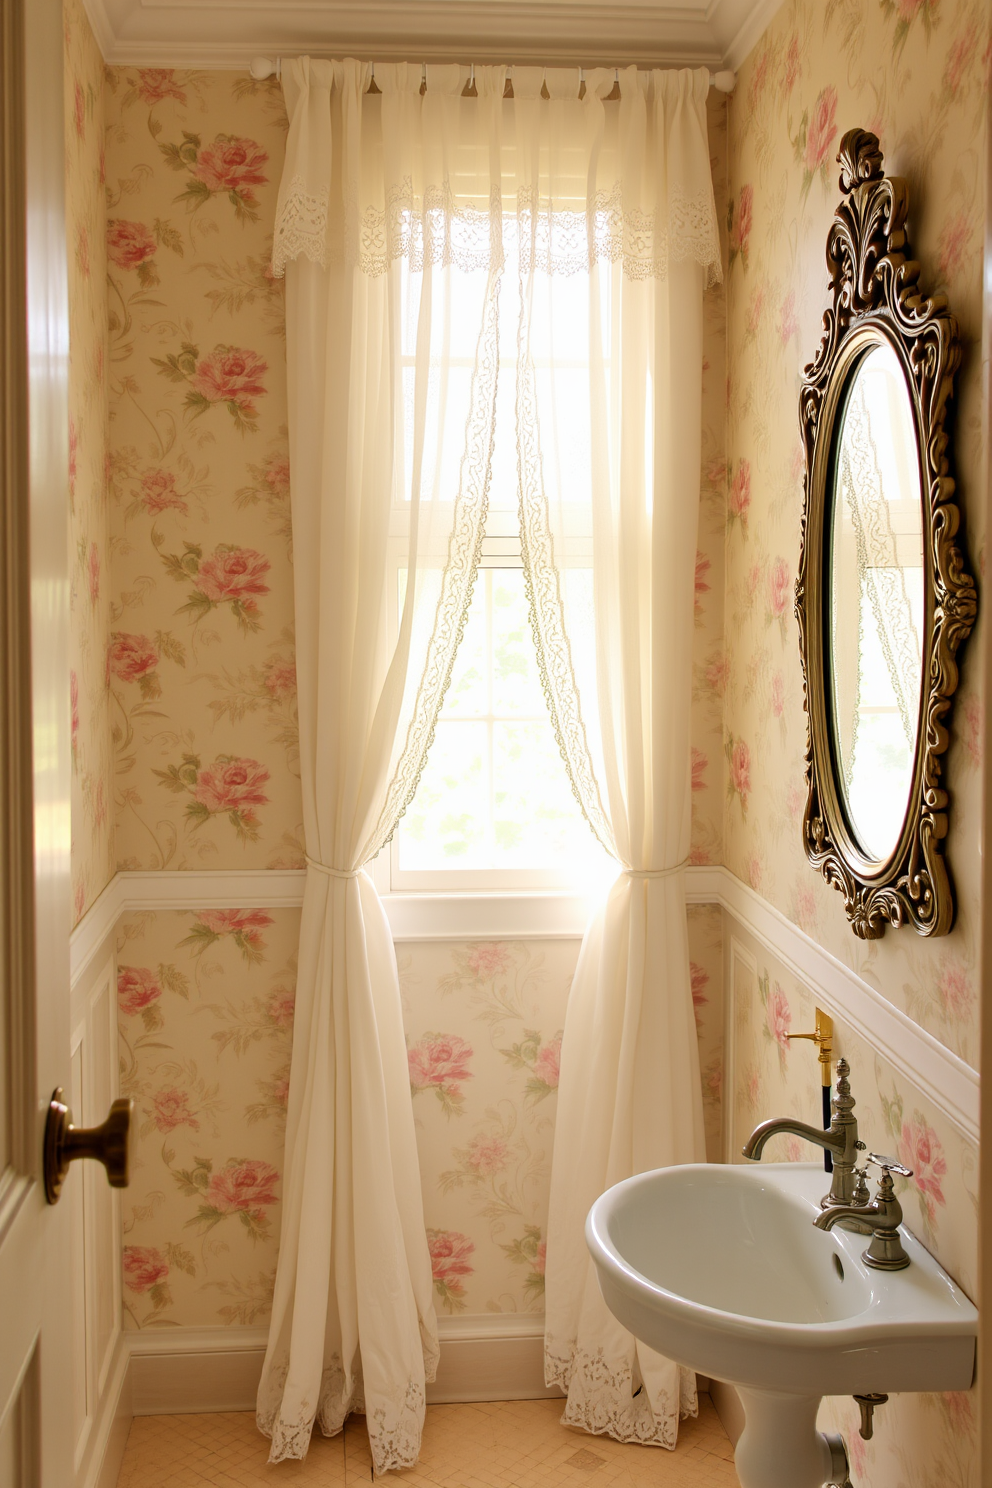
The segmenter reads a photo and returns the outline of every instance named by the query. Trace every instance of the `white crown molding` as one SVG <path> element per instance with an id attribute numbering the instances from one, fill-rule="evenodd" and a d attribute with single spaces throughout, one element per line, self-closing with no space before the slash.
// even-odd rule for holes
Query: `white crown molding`
<path id="1" fill-rule="evenodd" d="M 714 0 L 711 10 L 713 24 L 721 40 L 725 67 L 736 72 L 753 50 L 781 7 L 783 0 L 758 0 L 744 7 L 733 0 Z"/>
<path id="2" fill-rule="evenodd" d="M 686 870 L 688 903 L 720 905 L 809 989 L 826 1009 L 843 1020 L 938 1108 L 973 1142 L 979 1141 L 979 1074 L 724 867 L 693 867 Z M 197 910 L 205 908 L 287 908 L 302 905 L 305 870 L 132 872 L 117 874 L 73 933 L 70 942 L 70 983 L 74 987 L 102 949 L 122 913 L 146 910 Z M 384 895 L 383 902 L 397 942 L 475 939 L 523 939 L 580 938 L 590 911 L 589 901 L 577 895 Z"/>
<path id="3" fill-rule="evenodd" d="M 83 6 L 89 20 L 94 37 L 105 61 L 109 58 L 115 44 L 115 36 L 104 0 L 83 0 Z"/>
<path id="4" fill-rule="evenodd" d="M 367 0 L 359 7 L 350 0 L 83 0 L 104 59 L 118 65 L 244 68 L 255 54 L 296 54 L 309 51 L 337 55 L 358 53 L 376 60 L 459 61 L 593 65 L 705 65 L 717 70 L 726 66 L 729 53 L 744 55 L 756 39 L 780 0 L 683 0 L 682 4 L 660 4 L 655 0 L 629 0 L 617 5 L 598 0 L 453 0 Z"/>

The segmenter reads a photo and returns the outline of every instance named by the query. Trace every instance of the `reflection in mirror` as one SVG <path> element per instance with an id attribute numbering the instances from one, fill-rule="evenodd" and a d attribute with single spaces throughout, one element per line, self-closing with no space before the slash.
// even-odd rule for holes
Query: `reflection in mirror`
<path id="1" fill-rule="evenodd" d="M 916 431 L 906 380 L 899 358 L 888 344 L 879 344 L 860 361 L 850 382 L 834 457 L 828 592 L 830 609 L 829 640 L 834 744 L 850 828 L 866 858 L 885 861 L 897 847 L 913 784 L 922 683 L 922 638 L 925 634 L 922 510 Z"/>

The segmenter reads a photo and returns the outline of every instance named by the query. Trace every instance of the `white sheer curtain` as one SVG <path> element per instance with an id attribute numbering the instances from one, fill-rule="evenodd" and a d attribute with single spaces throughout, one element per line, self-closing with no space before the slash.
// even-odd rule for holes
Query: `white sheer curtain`
<path id="1" fill-rule="evenodd" d="M 695 1376 L 638 1343 L 617 1324 L 604 1305 L 584 1241 L 585 1213 L 602 1190 L 638 1171 L 705 1158 L 697 1048 L 690 981 L 683 872 L 689 851 L 691 658 L 700 461 L 703 289 L 720 271 L 706 129 L 707 72 L 621 73 L 619 103 L 598 101 L 612 79 L 591 76 L 583 104 L 568 98 L 567 78 L 554 77 L 551 102 L 530 108 L 517 195 L 522 310 L 518 370 L 518 442 L 525 563 L 534 593 L 535 629 L 552 716 L 577 794 L 593 828 L 624 869 L 586 935 L 570 993 L 562 1051 L 546 1259 L 546 1379 L 567 1390 L 566 1423 L 623 1439 L 674 1447 L 680 1415 L 696 1412 Z M 560 243 L 574 244 L 574 273 L 564 261 Z M 595 659 L 582 676 L 572 662 L 583 655 Z"/>
<path id="2" fill-rule="evenodd" d="M 471 594 L 485 518 L 497 368 L 496 288 L 498 267 L 484 234 L 477 259 L 452 268 L 453 221 L 444 211 L 444 188 L 469 152 L 473 171 L 488 172 L 487 120 L 498 100 L 461 100 L 459 68 L 432 69 L 430 94 L 420 98 L 421 67 L 379 66 L 377 96 L 366 98 L 367 65 L 303 61 L 288 63 L 285 88 L 292 123 L 273 252 L 276 272 L 287 263 L 287 322 L 297 658 L 307 874 L 303 911 L 288 1115 L 281 1240 L 270 1334 L 258 1399 L 258 1425 L 272 1440 L 271 1461 L 305 1456 L 314 1424 L 333 1435 L 351 1410 L 365 1410 L 376 1471 L 409 1466 L 418 1456 L 427 1381 L 437 1365 L 436 1329 L 396 966 L 388 923 L 371 881 L 360 870 L 388 839 L 422 768 Z"/>
<path id="3" fill-rule="evenodd" d="M 585 1210 L 606 1185 L 643 1168 L 701 1156 L 702 1127 L 681 870 L 688 848 L 690 650 L 699 458 L 702 289 L 720 269 L 705 126 L 706 72 L 620 74 L 620 103 L 608 102 L 614 72 L 515 68 L 508 98 L 505 68 L 476 68 L 474 97 L 463 97 L 469 69 L 413 66 L 377 64 L 372 96 L 365 64 L 301 60 L 286 67 L 290 130 L 274 238 L 274 269 L 286 269 L 298 673 L 308 876 L 303 914 L 279 1265 L 257 1416 L 277 1459 L 304 1456 L 314 1422 L 332 1434 L 352 1409 L 366 1409 L 376 1470 L 413 1463 L 437 1348 L 395 964 L 384 911 L 361 868 L 389 838 L 422 770 L 471 593 L 489 496 L 500 318 L 518 326 L 517 435 L 524 562 L 546 695 L 574 787 L 593 828 L 626 868 L 584 944 L 567 1015 L 548 1242 L 547 1374 L 569 1389 L 566 1420 L 596 1431 L 672 1445 L 679 1410 L 694 1409 L 694 1384 L 610 1322 L 582 1242 Z M 596 661 L 582 676 L 572 662 L 584 626 Z"/>

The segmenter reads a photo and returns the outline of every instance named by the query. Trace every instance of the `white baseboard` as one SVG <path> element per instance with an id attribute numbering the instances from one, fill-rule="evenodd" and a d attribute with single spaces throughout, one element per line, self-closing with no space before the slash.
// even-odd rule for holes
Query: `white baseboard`
<path id="1" fill-rule="evenodd" d="M 204 1413 L 254 1410 L 266 1341 L 265 1330 L 175 1329 L 164 1332 L 127 1333 L 125 1337 L 130 1358 L 129 1377 L 133 1415 Z M 478 1317 L 439 1319 L 441 1357 L 436 1381 L 426 1388 L 430 1404 L 561 1397 L 559 1389 L 545 1387 L 543 1375 L 543 1319 L 494 1314 Z"/>

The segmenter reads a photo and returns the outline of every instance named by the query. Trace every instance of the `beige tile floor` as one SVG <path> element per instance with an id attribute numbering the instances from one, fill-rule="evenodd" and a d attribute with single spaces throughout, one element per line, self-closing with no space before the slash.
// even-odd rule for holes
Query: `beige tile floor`
<path id="1" fill-rule="evenodd" d="M 420 1461 L 414 1468 L 390 1476 L 390 1481 L 426 1488 L 738 1488 L 731 1445 L 707 1396 L 700 1397 L 700 1417 L 682 1422 L 676 1451 L 622 1444 L 603 1437 L 594 1437 L 560 1426 L 561 1400 L 429 1406 Z M 371 1458 L 363 1417 L 351 1417 L 343 1434 L 331 1439 L 315 1436 L 307 1460 L 269 1467 L 266 1462 L 268 1443 L 258 1434 L 252 1413 L 138 1417 L 132 1424 L 117 1488 L 255 1488 L 260 1485 L 294 1484 L 306 1488 L 349 1488 L 371 1482 Z"/>

